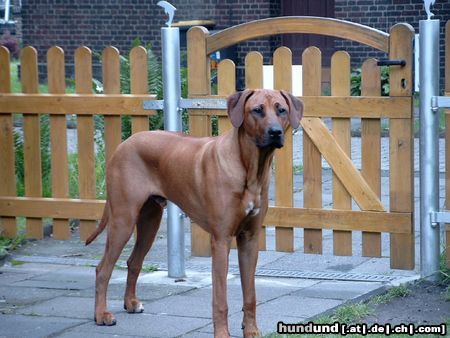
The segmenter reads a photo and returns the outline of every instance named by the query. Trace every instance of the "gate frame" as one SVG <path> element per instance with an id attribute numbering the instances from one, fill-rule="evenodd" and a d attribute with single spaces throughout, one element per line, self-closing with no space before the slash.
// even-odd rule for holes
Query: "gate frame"
<path id="1" fill-rule="evenodd" d="M 389 60 L 406 60 L 406 65 L 402 67 L 392 67 L 390 73 L 391 97 L 400 98 L 411 98 L 413 89 L 413 47 L 414 29 L 408 24 L 397 24 L 392 27 L 389 34 L 362 25 L 336 19 L 313 17 L 280 17 L 254 21 L 235 26 L 211 35 L 205 27 L 193 27 L 188 32 L 188 80 L 189 98 L 211 98 L 211 79 L 209 55 L 216 51 L 249 39 L 279 34 L 296 33 L 309 33 L 327 35 L 356 41 L 389 53 Z M 395 234 L 391 228 L 391 243 L 390 248 L 391 268 L 404 269 L 413 269 L 414 265 L 413 172 L 413 135 L 412 100 L 410 100 L 407 117 L 390 119 L 390 214 L 394 213 L 411 214 L 408 224 L 408 232 Z M 197 136 L 209 136 L 211 132 L 210 115 L 216 114 L 221 115 L 217 111 L 209 112 L 205 110 L 190 110 L 190 134 Z M 211 256 L 210 235 L 192 222 L 192 254 L 198 256 Z M 287 226 L 273 221 L 277 220 L 284 222 L 289 217 L 281 217 L 279 208 L 270 208 L 265 223 Z M 283 212 L 289 214 L 291 210 L 302 210 L 299 208 L 291 208 L 287 205 Z M 304 116 L 308 118 L 308 104 L 306 99 Z M 304 129 L 306 120 L 321 120 L 316 117 L 302 120 Z M 272 216 L 271 209 L 276 213 L 278 217 Z M 296 226 L 289 221 L 289 227 Z"/>

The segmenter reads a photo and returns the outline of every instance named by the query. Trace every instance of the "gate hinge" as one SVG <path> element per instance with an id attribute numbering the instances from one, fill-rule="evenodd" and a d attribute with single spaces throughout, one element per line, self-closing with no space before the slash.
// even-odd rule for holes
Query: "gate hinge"
<path id="1" fill-rule="evenodd" d="M 430 217 L 431 225 L 433 228 L 437 226 L 440 223 L 450 223 L 450 212 L 446 210 L 445 211 L 431 212 L 430 213 Z"/>
<path id="2" fill-rule="evenodd" d="M 431 101 L 431 107 L 434 112 L 435 112 L 440 108 L 450 108 L 450 96 L 432 96 Z"/>

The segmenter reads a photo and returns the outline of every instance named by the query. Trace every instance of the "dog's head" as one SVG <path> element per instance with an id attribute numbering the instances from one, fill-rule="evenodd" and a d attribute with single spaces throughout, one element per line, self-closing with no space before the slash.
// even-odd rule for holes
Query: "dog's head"
<path id="1" fill-rule="evenodd" d="M 303 105 L 301 101 L 286 91 L 260 89 L 254 90 L 247 89 L 241 92 L 237 92 L 227 98 L 228 114 L 232 124 L 236 128 L 243 128 L 250 137 L 255 140 L 256 144 L 259 148 L 264 148 L 268 147 L 281 148 L 284 143 L 284 133 L 290 124 L 294 129 L 298 128 L 303 112 Z"/>

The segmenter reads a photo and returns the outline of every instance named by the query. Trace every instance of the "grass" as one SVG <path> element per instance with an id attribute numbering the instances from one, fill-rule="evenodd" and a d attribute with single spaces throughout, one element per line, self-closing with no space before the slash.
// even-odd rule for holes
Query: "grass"
<path id="1" fill-rule="evenodd" d="M 390 288 L 387 292 L 381 295 L 375 297 L 371 299 L 370 303 L 371 305 L 375 305 L 384 304 L 392 301 L 393 299 L 407 297 L 411 292 L 406 286 L 402 285 Z"/>
<path id="2" fill-rule="evenodd" d="M 11 238 L 0 236 L 0 256 L 3 256 L 16 249 L 20 247 L 25 241 L 25 235 L 18 235 L 18 236 Z"/>
<path id="3" fill-rule="evenodd" d="M 147 265 L 149 266 L 143 265 L 141 271 L 143 273 L 152 273 L 156 271 L 158 271 L 158 267 L 153 265 Z M 128 270 L 128 268 L 124 266 L 120 265 L 115 265 L 115 269 L 120 270 Z"/>
<path id="4" fill-rule="evenodd" d="M 10 262 L 12 266 L 19 266 L 27 263 L 22 261 L 17 260 L 13 260 L 15 259 L 11 260 L 11 262 Z"/>

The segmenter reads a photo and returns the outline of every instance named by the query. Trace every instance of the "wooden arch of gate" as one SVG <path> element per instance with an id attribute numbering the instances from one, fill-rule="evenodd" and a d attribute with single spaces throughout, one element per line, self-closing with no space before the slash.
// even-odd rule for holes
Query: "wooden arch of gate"
<path id="1" fill-rule="evenodd" d="M 331 63 L 331 96 L 321 96 L 321 51 L 315 47 L 310 47 L 302 54 L 304 116 L 302 120 L 303 136 L 303 188 L 304 208 L 293 208 L 293 171 L 292 154 L 293 150 L 292 133 L 287 133 L 285 146 L 276 153 L 275 180 L 275 206 L 269 209 L 264 224 L 275 226 L 276 251 L 294 251 L 294 227 L 304 228 L 304 252 L 309 253 L 322 253 L 322 229 L 333 229 L 333 249 L 335 255 L 352 255 L 352 231 L 362 231 L 362 256 L 381 257 L 381 232 L 390 233 L 390 259 L 392 268 L 414 269 L 413 174 L 413 130 L 412 97 L 413 76 L 412 59 L 414 30 L 407 24 L 398 24 L 392 27 L 389 34 L 362 25 L 334 19 L 313 17 L 282 17 L 254 21 L 229 28 L 212 35 L 204 27 L 194 27 L 188 33 L 188 84 L 190 97 L 217 97 L 211 94 L 211 76 L 209 55 L 216 51 L 243 41 L 271 35 L 291 33 L 307 33 L 327 35 L 359 42 L 389 54 L 389 60 L 406 60 L 406 66 L 390 67 L 390 97 L 381 97 L 380 72 L 375 59 L 367 59 L 362 66 L 362 97 L 350 96 L 350 59 L 348 53 L 340 51 L 333 55 Z M 231 127 L 224 110 L 191 110 L 190 115 L 190 134 L 198 136 L 211 135 L 211 115 L 219 116 L 219 134 Z M 273 53 L 274 89 L 292 90 L 292 56 L 289 48 L 280 47 Z M 381 183 L 380 163 L 381 159 L 380 118 L 389 118 L 389 208 L 385 208 L 380 199 Z M 261 88 L 263 84 L 263 59 L 259 52 L 251 52 L 245 58 L 245 80 L 247 88 Z M 229 60 L 224 60 L 218 66 L 218 96 L 223 97 L 235 92 L 235 64 Z M 362 168 L 358 171 L 350 157 L 351 136 L 350 118 L 361 118 Z M 333 170 L 333 209 L 324 209 L 322 203 L 322 155 Z M 194 223 L 192 229 L 192 255 L 210 256 L 210 236 Z M 332 117 L 332 132 L 322 121 L 322 117 Z M 261 251 L 265 249 L 265 233 L 260 242 Z M 352 210 L 352 200 L 356 203 L 360 210 Z"/>

